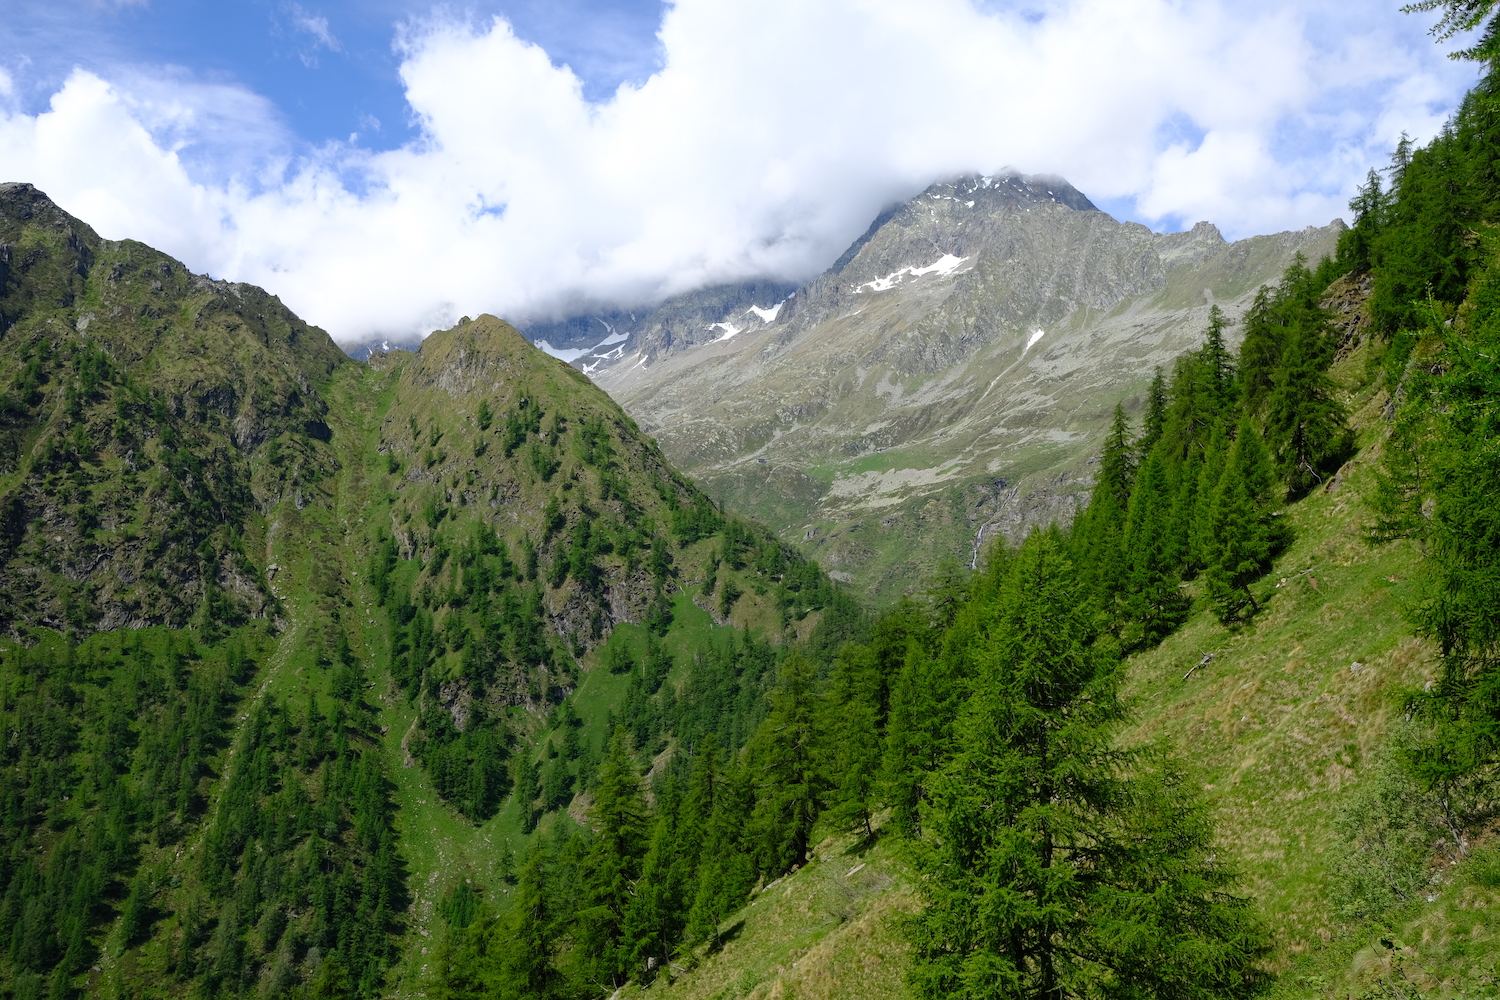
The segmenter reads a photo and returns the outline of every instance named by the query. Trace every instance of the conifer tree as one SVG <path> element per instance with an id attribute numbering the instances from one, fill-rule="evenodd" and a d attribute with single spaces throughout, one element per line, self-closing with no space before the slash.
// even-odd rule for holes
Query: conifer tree
<path id="1" fill-rule="evenodd" d="M 877 700 L 880 685 L 874 643 L 864 646 L 846 645 L 836 660 L 822 709 L 823 757 L 822 766 L 832 785 L 828 797 L 827 818 L 839 828 L 860 831 L 871 837 L 870 819 L 876 808 L 881 757 Z"/>
<path id="2" fill-rule="evenodd" d="M 521 812 L 522 832 L 528 834 L 535 829 L 537 818 L 534 803 L 540 791 L 537 764 L 530 754 L 523 754 L 516 758 L 517 775 L 515 783 L 515 798 Z"/>
<path id="3" fill-rule="evenodd" d="M 1177 466 L 1171 475 L 1174 481 L 1174 497 L 1167 525 L 1171 540 L 1179 559 L 1180 572 L 1185 580 L 1193 579 L 1201 567 L 1196 554 L 1195 519 L 1199 501 L 1198 491 L 1203 469 L 1203 460 L 1194 454 L 1185 462 Z M 1171 467 L 1164 455 L 1164 464 Z"/>
<path id="4" fill-rule="evenodd" d="M 1417 631 L 1437 643 L 1443 669 L 1436 685 L 1412 702 L 1431 726 L 1427 741 L 1413 757 L 1418 776 L 1463 820 L 1470 810 L 1463 805 L 1474 782 L 1492 789 L 1500 748 L 1500 547 L 1500 456 L 1495 445 L 1500 436 L 1500 255 L 1491 245 L 1491 260 L 1475 281 L 1466 306 L 1450 327 L 1430 314 L 1427 350 L 1443 346 L 1443 364 L 1413 374 L 1386 449 L 1380 516 L 1373 531 L 1386 536 L 1417 535 L 1426 546 L 1427 598 L 1413 611 Z"/>
<path id="5" fill-rule="evenodd" d="M 1163 435 L 1168 415 L 1169 400 L 1167 383 L 1162 369 L 1159 365 L 1154 368 L 1152 380 L 1147 389 L 1141 435 L 1135 445 L 1135 453 L 1143 458 L 1151 452 Z"/>
<path id="6" fill-rule="evenodd" d="M 499 988 L 489 995 L 513 996 L 519 1000 L 545 1000 L 558 994 L 562 979 L 552 965 L 557 919 L 553 906 L 547 868 L 548 859 L 545 846 L 539 839 L 531 847 L 520 872 L 510 912 L 500 926 L 502 941 L 490 945 L 500 958 Z"/>
<path id="7" fill-rule="evenodd" d="M 1229 321 L 1217 304 L 1210 307 L 1208 327 L 1205 332 L 1205 342 L 1199 353 L 1206 378 L 1206 388 L 1210 395 L 1209 402 L 1217 413 L 1226 413 L 1238 400 L 1237 369 L 1226 343 L 1225 332 L 1229 325 Z"/>
<path id="8" fill-rule="evenodd" d="M 1250 413 L 1257 413 L 1276 386 L 1276 376 L 1286 349 L 1287 332 L 1283 317 L 1278 314 L 1271 287 L 1262 285 L 1244 319 L 1244 335 L 1239 354 L 1239 372 L 1244 404 Z"/>
<path id="9" fill-rule="evenodd" d="M 721 780 L 717 736 L 711 732 L 704 736 L 694 750 L 688 786 L 683 804 L 683 836 L 690 860 L 695 864 L 703 841 L 707 835 L 718 797 Z"/>
<path id="10" fill-rule="evenodd" d="M 1250 590 L 1250 583 L 1262 575 L 1269 566 L 1272 555 L 1285 541 L 1272 519 L 1280 506 L 1276 481 L 1269 455 L 1249 418 L 1241 420 L 1222 479 L 1212 494 L 1208 510 L 1207 549 L 1205 559 L 1208 588 L 1221 621 L 1230 622 L 1244 617 L 1247 604 L 1254 614 L 1260 607 Z"/>
<path id="11" fill-rule="evenodd" d="M 759 799 L 752 822 L 756 833 L 758 866 L 765 872 L 778 874 L 805 862 L 811 842 L 812 829 L 818 818 L 821 799 L 827 779 L 818 766 L 816 714 L 814 692 L 816 666 L 806 657 L 795 651 L 782 662 L 778 686 L 770 695 L 771 709 L 758 731 L 751 749 L 751 759 L 759 767 Z"/>
<path id="12" fill-rule="evenodd" d="M 702 842 L 694 877 L 694 893 L 688 918 L 687 937 L 690 942 L 707 942 L 717 947 L 719 927 L 723 920 L 743 903 L 753 886 L 756 875 L 753 863 L 745 848 L 744 831 L 753 803 L 753 790 L 743 766 L 735 766 L 720 773 L 714 787 L 712 811 L 703 826 Z"/>
<path id="13" fill-rule="evenodd" d="M 882 801 L 892 810 L 888 825 L 898 835 L 917 836 L 921 828 L 921 809 L 927 777 L 947 752 L 950 730 L 960 698 L 950 656 L 935 657 L 914 643 L 909 650 L 891 695 L 891 710 L 884 748 L 880 784 Z"/>
<path id="14" fill-rule="evenodd" d="M 655 968 L 666 960 L 681 937 L 692 898 L 690 882 L 691 868 L 683 850 L 682 795 L 671 776 L 658 795 L 655 825 L 649 845 L 641 865 L 641 873 L 622 922 L 622 937 L 629 950 L 628 968 L 649 981 Z"/>
<path id="15" fill-rule="evenodd" d="M 1213 426 L 1207 443 L 1194 492 L 1195 501 L 1188 516 L 1190 521 L 1188 544 L 1191 574 L 1209 566 L 1214 548 L 1212 521 L 1212 504 L 1228 467 L 1231 446 L 1223 422 L 1216 422 Z"/>
<path id="16" fill-rule="evenodd" d="M 1148 646 L 1156 644 L 1180 624 L 1186 614 L 1188 603 L 1180 588 L 1182 559 L 1173 527 L 1173 493 L 1159 452 L 1152 452 L 1141 467 L 1131 501 L 1125 548 L 1129 561 L 1128 585 L 1125 589 L 1123 609 L 1132 626 L 1127 631 L 1127 645 Z"/>
<path id="17" fill-rule="evenodd" d="M 640 869 L 646 838 L 646 809 L 632 759 L 633 753 L 629 733 L 623 726 L 616 728 L 600 771 L 591 818 L 596 833 L 586 862 L 585 905 L 578 913 L 577 943 L 589 966 L 589 979 L 618 988 L 630 974 L 633 948 L 623 935 L 624 919 Z"/>
<path id="18" fill-rule="evenodd" d="M 1112 735 L 1125 714 L 1118 696 L 1119 664 L 1084 605 L 1056 530 L 1034 533 L 1021 549 L 998 600 L 997 625 L 981 654 L 983 666 L 958 724 L 955 754 L 933 781 L 933 834 L 919 860 L 926 906 L 910 923 L 915 958 L 910 980 L 918 996 L 936 998 L 1202 997 L 1244 997 L 1256 986 L 1253 967 L 1264 940 L 1246 907 L 1225 892 L 1233 877 L 1211 860 L 1212 836 L 1186 782 L 1146 754 L 1118 749 Z"/>
<path id="19" fill-rule="evenodd" d="M 1113 414 L 1111 428 L 1105 440 L 1098 473 L 1081 529 L 1073 534 L 1077 542 L 1075 559 L 1096 599 L 1106 607 L 1111 607 L 1124 582 L 1125 572 L 1124 539 L 1128 508 L 1135 471 L 1128 423 L 1121 405 L 1117 404 Z"/>
<path id="20" fill-rule="evenodd" d="M 1266 403 L 1265 437 L 1290 497 L 1297 498 L 1321 481 L 1330 461 L 1336 462 L 1350 448 L 1351 436 L 1343 406 L 1334 398 L 1336 387 L 1327 372 L 1332 344 L 1320 328 L 1301 325 L 1293 334 L 1276 375 L 1275 386 Z"/>
<path id="21" fill-rule="evenodd" d="M 1371 169 L 1364 184 L 1348 204 L 1354 221 L 1348 231 L 1341 235 L 1336 252 L 1339 265 L 1349 270 L 1366 271 L 1374 264 L 1376 239 L 1384 224 L 1388 201 L 1377 170 Z"/>
<path id="22" fill-rule="evenodd" d="M 757 771 L 757 800 L 752 823 L 756 840 L 756 864 L 763 872 L 779 874 L 805 861 L 827 781 L 817 763 L 819 744 L 813 689 L 817 674 L 815 665 L 797 651 L 782 661 L 777 687 L 768 695 L 772 705 L 750 747 L 750 759 Z"/>
<path id="23" fill-rule="evenodd" d="M 1168 393 L 1169 401 L 1162 437 L 1167 443 L 1164 455 L 1172 466 L 1186 460 L 1193 454 L 1203 454 L 1209 444 L 1213 426 L 1225 420 L 1237 404 L 1238 392 L 1236 371 L 1225 344 L 1224 332 L 1229 322 L 1216 305 L 1211 308 L 1203 346 L 1198 351 L 1178 357 Z"/>

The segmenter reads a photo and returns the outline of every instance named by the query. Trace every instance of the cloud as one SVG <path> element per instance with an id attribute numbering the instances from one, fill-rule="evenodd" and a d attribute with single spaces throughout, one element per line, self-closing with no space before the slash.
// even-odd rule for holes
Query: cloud
<path id="1" fill-rule="evenodd" d="M 339 39 L 331 32 L 329 20 L 326 16 L 312 13 L 296 2 L 286 4 L 285 11 L 290 17 L 292 28 L 297 32 L 311 37 L 311 47 L 303 49 L 299 54 L 300 61 L 308 68 L 317 68 L 319 64 L 318 55 L 319 49 L 326 49 L 332 52 L 343 52 L 343 46 Z"/>
<path id="2" fill-rule="evenodd" d="M 342 51 L 342 45 L 330 31 L 328 17 L 319 15 L 314 15 L 298 4 L 293 3 L 289 7 L 293 24 L 297 29 L 311 35 L 317 44 L 332 51 Z"/>
<path id="3" fill-rule="evenodd" d="M 287 158 L 274 111 L 244 91 L 182 88 L 195 96 L 176 111 L 146 84 L 74 72 L 42 115 L 0 117 L 0 173 L 33 181 L 106 234 L 150 241 L 204 271 L 264 285 L 341 339 L 420 333 L 482 309 L 520 320 L 606 304 L 636 305 L 707 283 L 764 274 L 802 279 L 828 265 L 884 205 L 944 176 L 1006 167 L 1061 175 L 1114 211 L 1161 225 L 1212 218 L 1231 236 L 1325 223 L 1339 214 L 1371 164 L 1381 162 L 1401 130 L 1431 136 L 1474 72 L 1443 60 L 1418 22 L 1383 13 L 1384 5 L 1269 3 L 1252 7 L 1204 0 L 1062 0 L 1023 12 L 980 10 L 965 0 L 761 0 L 755 4 L 682 0 L 667 9 L 660 27 L 661 69 L 600 102 L 586 101 L 580 79 L 500 21 L 474 22 L 439 16 L 402 25 L 397 37 L 403 86 L 421 138 L 389 153 L 334 143 Z"/>

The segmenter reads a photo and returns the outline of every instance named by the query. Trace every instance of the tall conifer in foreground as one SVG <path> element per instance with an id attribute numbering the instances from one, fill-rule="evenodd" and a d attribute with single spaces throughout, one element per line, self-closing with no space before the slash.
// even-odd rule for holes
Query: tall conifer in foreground
<path id="1" fill-rule="evenodd" d="M 981 653 L 981 672 L 958 724 L 954 754 L 933 781 L 932 834 L 918 854 L 927 906 L 909 922 L 914 949 L 911 982 L 919 996 L 934 998 L 1062 998 L 1100 996 L 1230 998 L 1249 994 L 1265 938 L 1243 902 L 1227 894 L 1235 878 L 1211 860 L 1211 831 L 1191 788 L 1163 754 L 1118 749 L 1113 734 L 1126 715 L 1118 696 L 1119 660 L 1080 593 L 1056 530 L 1032 534 L 1015 561 L 998 599 L 997 625 Z"/>
<path id="2" fill-rule="evenodd" d="M 873 812 L 877 809 L 878 783 L 881 760 L 881 742 L 878 727 L 877 691 L 879 666 L 874 648 L 851 645 L 845 647 L 836 660 L 824 702 L 821 726 L 824 734 L 823 767 L 833 786 L 828 795 L 827 817 L 837 828 L 862 832 L 866 837 L 874 835 L 870 823 Z"/>
<path id="3" fill-rule="evenodd" d="M 511 912 L 502 923 L 505 930 L 504 944 L 499 944 L 501 976 L 499 995 L 513 996 L 520 1000 L 544 1000 L 555 995 L 559 979 L 552 967 L 552 953 L 557 932 L 547 876 L 547 857 L 543 844 L 539 841 L 533 844 L 520 874 Z"/>

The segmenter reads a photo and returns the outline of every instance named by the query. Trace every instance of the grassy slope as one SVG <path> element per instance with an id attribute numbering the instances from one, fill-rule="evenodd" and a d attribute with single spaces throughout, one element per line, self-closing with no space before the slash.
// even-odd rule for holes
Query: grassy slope
<path id="1" fill-rule="evenodd" d="M 1170 737 L 1200 774 L 1226 851 L 1235 857 L 1276 938 L 1269 965 L 1280 974 L 1277 996 L 1451 996 L 1493 992 L 1500 947 L 1485 915 L 1500 903 L 1500 864 L 1483 851 L 1468 865 L 1485 870 L 1472 877 L 1440 870 L 1428 898 L 1373 924 L 1342 924 L 1330 903 L 1328 853 L 1336 838 L 1331 821 L 1348 792 L 1361 780 L 1374 748 L 1401 713 L 1401 695 L 1435 676 L 1434 648 L 1411 635 L 1404 611 L 1417 594 L 1418 552 L 1408 542 L 1371 547 L 1363 540 L 1364 506 L 1378 460 L 1385 395 L 1361 385 L 1365 359 L 1359 351 L 1336 367 L 1363 446 L 1331 491 L 1318 491 L 1287 510 L 1298 538 L 1256 590 L 1265 610 L 1248 628 L 1228 630 L 1203 609 L 1164 644 L 1130 660 L 1127 693 L 1135 711 L 1126 742 Z M 856 858 L 844 841 L 833 837 L 820 845 L 817 861 L 774 886 L 727 924 L 733 939 L 718 956 L 699 956 L 702 965 L 652 987 L 668 997 L 725 999 L 743 997 L 894 997 L 904 995 L 902 944 L 891 916 L 916 906 L 908 872 L 887 842 Z M 866 860 L 857 888 L 841 875 Z"/>

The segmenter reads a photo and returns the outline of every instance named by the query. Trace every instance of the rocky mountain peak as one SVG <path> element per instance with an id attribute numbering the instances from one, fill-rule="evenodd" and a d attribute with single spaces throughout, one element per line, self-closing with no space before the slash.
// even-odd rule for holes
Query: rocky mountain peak
<path id="1" fill-rule="evenodd" d="M 0 182 L 0 238 L 10 238 L 12 230 L 24 224 L 41 225 L 75 232 L 95 250 L 101 241 L 96 232 L 86 224 L 67 213 L 43 192 L 30 183 L 20 182 Z"/>
<path id="2" fill-rule="evenodd" d="M 1230 242 L 1210 221 L 1171 235 L 1113 219 L 1061 178 L 1007 174 L 968 176 L 933 184 L 909 202 L 887 209 L 830 269 L 794 291 L 767 321 L 750 327 L 724 314 L 698 313 L 701 326 L 736 323 L 735 335 L 645 349 L 629 338 L 590 371 L 675 461 L 702 478 L 718 496 L 817 548 L 823 563 L 876 593 L 895 594 L 920 574 L 913 569 L 942 554 L 969 559 L 977 537 L 998 531 L 1017 537 L 1032 525 L 1070 518 L 1092 475 L 1087 463 L 1117 401 L 1131 400 L 1160 365 L 1199 342 L 1211 304 L 1237 319 L 1262 283 L 1274 283 L 1297 251 L 1314 261 L 1336 243 L 1339 224 Z M 907 540 L 877 549 L 858 531 L 877 527 Z M 875 559 L 896 544 L 904 559 Z M 668 301 L 656 313 L 671 314 L 680 305 Z"/>
<path id="3" fill-rule="evenodd" d="M 1097 207 L 1081 192 L 1064 179 L 1053 175 L 1025 175 L 1015 171 L 1006 171 L 994 176 L 986 175 L 967 175 L 951 182 L 933 184 L 922 195 L 930 199 L 949 197 L 958 200 L 996 200 L 1019 206 L 1048 203 L 1059 204 L 1077 211 L 1098 211 Z"/>

